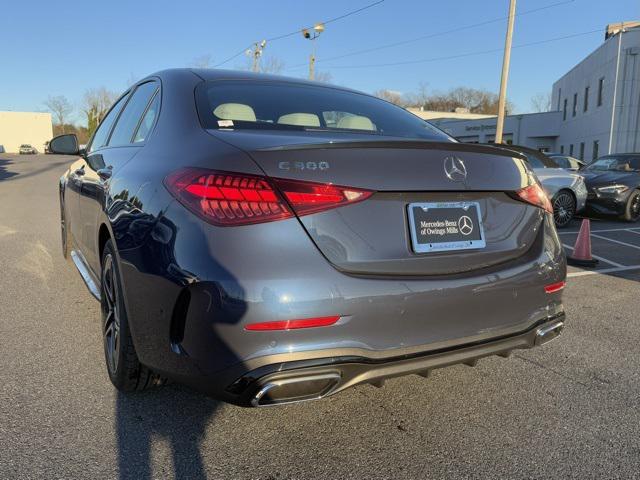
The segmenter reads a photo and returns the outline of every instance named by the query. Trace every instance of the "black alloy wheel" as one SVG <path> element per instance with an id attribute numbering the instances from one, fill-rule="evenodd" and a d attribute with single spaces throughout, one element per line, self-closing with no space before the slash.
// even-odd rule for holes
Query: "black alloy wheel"
<path id="1" fill-rule="evenodd" d="M 629 197 L 623 217 L 625 221 L 632 222 L 637 222 L 640 218 L 640 190 L 634 190 Z"/>

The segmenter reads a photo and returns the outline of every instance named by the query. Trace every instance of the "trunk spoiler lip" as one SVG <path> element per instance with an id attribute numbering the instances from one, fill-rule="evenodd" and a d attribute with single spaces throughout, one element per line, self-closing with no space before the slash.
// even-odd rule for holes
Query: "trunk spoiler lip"
<path id="1" fill-rule="evenodd" d="M 337 141 L 300 144 L 288 144 L 254 149 L 258 152 L 330 149 L 384 148 L 415 149 L 440 150 L 472 153 L 489 154 L 513 158 L 526 159 L 518 152 L 495 147 L 488 145 L 484 145 L 450 142 L 444 142 L 412 140 L 407 141 L 401 140 L 383 140 L 365 141 L 359 140 L 351 141 L 348 140 L 344 141 Z"/>

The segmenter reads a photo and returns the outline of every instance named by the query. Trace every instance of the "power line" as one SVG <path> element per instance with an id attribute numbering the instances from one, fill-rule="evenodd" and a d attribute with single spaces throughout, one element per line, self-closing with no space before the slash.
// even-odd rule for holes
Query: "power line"
<path id="1" fill-rule="evenodd" d="M 335 22 L 356 14 L 383 3 L 386 0 L 377 0 L 377 1 L 354 10 L 330 19 L 319 23 L 327 24 Z M 267 43 L 290 37 L 295 35 L 299 35 L 303 28 L 301 28 L 294 31 L 280 35 L 265 39 Z M 215 65 L 214 68 L 221 66 L 238 57 L 246 52 L 247 48 L 251 48 L 252 43 L 249 47 L 245 48 L 221 62 Z M 309 29 L 314 27 L 305 27 Z"/>
<path id="2" fill-rule="evenodd" d="M 480 22 L 430 34 L 396 42 L 347 53 L 332 57 L 328 57 L 316 61 L 323 62 L 345 58 L 352 56 L 368 53 L 404 45 L 427 39 L 471 29 L 507 20 L 509 16 L 505 16 Z M 523 16 L 574 2 L 576 0 L 564 0 L 552 4 L 520 12 L 515 15 L 515 17 Z M 287 68 L 286 70 L 299 68 L 307 65 L 306 64 L 297 64 Z"/>
<path id="3" fill-rule="evenodd" d="M 499 52 L 503 52 L 503 47 L 494 49 L 479 51 L 465 53 L 454 55 L 438 57 L 389 63 L 370 64 L 362 65 L 348 65 L 328 66 L 325 68 L 338 69 L 376 68 L 382 67 L 406 65 L 432 62 L 480 55 Z M 512 47 L 513 49 L 534 46 L 577 37 L 595 33 L 601 33 L 602 28 L 578 33 L 539 41 L 516 45 Z"/>

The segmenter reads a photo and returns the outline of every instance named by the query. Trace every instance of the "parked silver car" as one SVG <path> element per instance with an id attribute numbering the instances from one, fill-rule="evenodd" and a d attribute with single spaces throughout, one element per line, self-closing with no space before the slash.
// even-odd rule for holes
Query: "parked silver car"
<path id="1" fill-rule="evenodd" d="M 554 160 L 538 150 L 521 146 L 509 145 L 500 147 L 515 151 L 527 157 L 528 162 L 533 169 L 552 202 L 555 225 L 559 228 L 569 225 L 574 215 L 586 207 L 587 191 L 583 176 L 560 167 Z"/>

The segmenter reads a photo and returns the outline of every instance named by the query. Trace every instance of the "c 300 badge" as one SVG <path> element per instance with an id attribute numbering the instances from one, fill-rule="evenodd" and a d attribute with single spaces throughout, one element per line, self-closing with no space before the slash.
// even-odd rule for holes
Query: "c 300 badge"
<path id="1" fill-rule="evenodd" d="M 313 162 L 315 161 L 303 162 L 298 161 L 292 162 L 287 161 L 283 161 L 278 163 L 278 169 L 286 171 L 314 171 L 318 170 L 323 171 L 327 170 L 331 167 L 327 161 Z"/>

